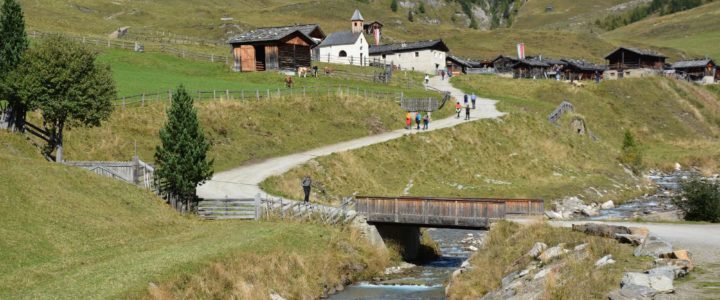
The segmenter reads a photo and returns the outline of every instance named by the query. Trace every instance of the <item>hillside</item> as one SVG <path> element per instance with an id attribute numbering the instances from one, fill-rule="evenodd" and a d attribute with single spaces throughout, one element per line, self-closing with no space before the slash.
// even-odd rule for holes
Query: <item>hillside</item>
<path id="1" fill-rule="evenodd" d="M 269 192 L 294 197 L 298 197 L 294 182 L 301 174 L 311 174 L 323 187 L 322 194 L 329 201 L 340 195 L 362 194 L 397 195 L 427 195 L 461 197 L 537 197 L 548 199 L 578 194 L 593 200 L 621 200 L 643 191 L 635 186 L 642 183 L 618 164 L 623 131 L 627 129 L 637 135 L 645 151 L 645 161 L 649 168 L 671 168 L 675 162 L 702 167 L 706 170 L 714 170 L 720 161 L 720 153 L 717 149 L 720 105 L 716 96 L 704 89 L 686 83 L 663 79 L 649 79 L 614 81 L 578 88 L 559 82 L 502 79 L 483 76 L 466 76 L 453 79 L 458 86 L 486 97 L 501 100 L 499 109 L 511 113 L 500 120 L 475 122 L 452 129 L 420 136 L 407 137 L 384 144 L 319 158 L 282 176 L 269 178 L 262 186 Z M 565 117 L 558 126 L 551 125 L 546 118 L 560 102 L 566 99 L 575 105 L 575 114 Z M 597 140 L 576 133 L 570 123 L 574 120 L 583 120 Z M 653 107 L 652 113 L 648 113 L 647 107 Z M 599 194 L 590 187 L 603 192 Z"/>
<path id="2" fill-rule="evenodd" d="M 671 48 L 680 50 L 684 52 L 684 56 L 689 58 L 710 56 L 716 59 L 720 58 L 720 48 L 716 46 L 720 44 L 720 21 L 720 2 L 717 1 L 694 9 L 665 16 L 651 18 L 619 28 L 613 31 L 603 34 L 602 37 L 613 42 L 639 46 Z"/>
<path id="3" fill-rule="evenodd" d="M 224 265 L 233 274 L 219 279 L 235 281 L 237 289 L 204 284 L 202 289 L 190 282 L 182 283 L 189 290 L 184 297 L 208 298 L 219 293 L 244 298 L 263 299 L 268 297 L 271 289 L 289 298 L 307 298 L 319 295 L 325 283 L 335 284 L 345 265 L 356 262 L 367 264 L 368 275 L 378 270 L 387 260 L 387 256 L 377 252 L 350 233 L 327 227 L 308 224 L 249 222 L 205 222 L 178 214 L 149 192 L 84 170 L 45 162 L 22 137 L 14 134 L 0 133 L 0 197 L 0 236 L 0 299 L 19 299 L 141 298 L 146 294 L 156 292 L 148 289 L 149 283 L 163 287 L 194 274 L 211 274 L 226 262 L 256 260 L 255 269 Z M 273 262 L 273 257 L 294 257 L 293 259 Z M 280 280 L 291 277 L 302 279 L 297 281 Z M 168 293 L 179 292 L 183 289 L 171 289 Z"/>
<path id="4" fill-rule="evenodd" d="M 596 19 L 625 12 L 637 6 L 638 4 L 648 2 L 644 0 L 601 0 L 587 1 L 565 0 L 539 0 L 535 1 L 527 1 L 520 9 L 512 25 L 512 29 L 557 29 L 567 31 L 576 31 L 589 32 L 597 29 L 593 23 Z"/>

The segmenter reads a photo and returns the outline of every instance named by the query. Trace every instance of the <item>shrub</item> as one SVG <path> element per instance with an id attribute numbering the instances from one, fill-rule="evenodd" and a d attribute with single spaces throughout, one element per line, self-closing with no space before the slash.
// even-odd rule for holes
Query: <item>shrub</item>
<path id="1" fill-rule="evenodd" d="M 626 130 L 624 136 L 621 155 L 619 159 L 621 163 L 629 167 L 636 175 L 641 173 L 643 168 L 643 155 L 642 150 L 639 144 L 636 140 L 633 134 L 628 130 Z"/>
<path id="2" fill-rule="evenodd" d="M 716 182 L 710 182 L 699 179 L 694 179 L 682 184 L 682 193 L 674 199 L 674 203 L 685 212 L 685 219 L 693 221 L 707 221 L 716 223 L 720 222 L 720 183 Z"/>
<path id="3" fill-rule="evenodd" d="M 390 7 L 393 12 L 397 12 L 398 8 L 398 5 L 397 0 L 392 0 Z"/>

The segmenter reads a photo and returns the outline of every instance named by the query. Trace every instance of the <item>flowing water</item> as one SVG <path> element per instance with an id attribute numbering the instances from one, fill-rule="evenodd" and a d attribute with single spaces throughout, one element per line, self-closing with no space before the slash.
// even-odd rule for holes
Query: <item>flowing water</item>
<path id="1" fill-rule="evenodd" d="M 428 229 L 427 233 L 439 244 L 442 256 L 434 261 L 405 270 L 402 274 L 390 275 L 377 282 L 362 282 L 347 287 L 344 291 L 330 297 L 330 299 L 337 300 L 360 299 L 444 299 L 446 285 L 452 273 L 461 266 L 462 262 L 468 259 L 472 252 L 468 248 L 470 235 L 475 239 L 480 239 L 485 231 L 450 229 Z"/>

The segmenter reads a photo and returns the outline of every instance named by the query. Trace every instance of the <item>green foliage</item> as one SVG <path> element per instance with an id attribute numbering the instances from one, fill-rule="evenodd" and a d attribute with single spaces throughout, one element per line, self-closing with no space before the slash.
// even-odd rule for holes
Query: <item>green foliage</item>
<path id="1" fill-rule="evenodd" d="M 469 23 L 469 28 L 476 29 L 478 29 L 478 24 L 475 18 L 472 18 L 470 24 Z"/>
<path id="2" fill-rule="evenodd" d="M 408 13 L 408 21 L 410 22 L 414 22 L 414 18 L 412 10 L 409 10 Z"/>
<path id="3" fill-rule="evenodd" d="M 397 0 L 392 0 L 391 3 L 390 7 L 393 12 L 397 12 L 398 8 L 398 5 Z"/>
<path id="4" fill-rule="evenodd" d="M 720 183 L 707 181 L 699 179 L 694 179 L 682 184 L 682 194 L 674 199 L 674 203 L 685 212 L 685 219 L 691 221 L 706 221 L 716 223 L 720 222 Z"/>
<path id="5" fill-rule="evenodd" d="M 193 105 L 193 100 L 182 85 L 173 94 L 172 103 L 167 112 L 168 120 L 159 133 L 161 144 L 156 148 L 155 159 L 157 166 L 155 173 L 155 180 L 161 193 L 178 197 L 189 209 L 196 198 L 196 187 L 213 176 L 213 161 L 207 159 L 207 153 L 211 146 L 206 139 L 198 120 L 197 112 Z"/>
<path id="6" fill-rule="evenodd" d="M 596 19 L 595 25 L 607 30 L 612 30 L 644 19 L 652 15 L 666 15 L 694 8 L 707 3 L 712 2 L 712 0 L 707 1 L 703 0 L 653 0 L 652 2 L 646 5 L 642 5 L 635 8 L 624 14 L 608 16 L 604 20 Z"/>
<path id="7" fill-rule="evenodd" d="M 641 174 L 643 167 L 643 162 L 642 158 L 643 154 L 640 146 L 636 140 L 633 134 L 627 129 L 624 134 L 621 155 L 619 159 L 621 163 L 631 168 L 635 174 Z"/>
<path id="8" fill-rule="evenodd" d="M 424 2 L 421 2 L 418 9 L 421 14 L 425 14 L 426 12 L 425 5 L 424 7 Z"/>
<path id="9" fill-rule="evenodd" d="M 113 109 L 111 101 L 116 97 L 115 86 L 109 66 L 97 63 L 95 52 L 80 44 L 60 36 L 55 36 L 43 40 L 39 45 L 28 50 L 21 63 L 9 76 L 11 86 L 25 105 L 31 110 L 38 109 L 42 112 L 43 124 L 50 137 L 45 154 L 50 155 L 57 149 L 56 160 L 62 161 L 63 132 L 66 127 L 96 127 L 109 117 Z"/>
<path id="10" fill-rule="evenodd" d="M 24 19 L 22 9 L 18 3 L 14 0 L 5 0 L 0 10 L 0 100 L 0 105 L 4 106 L 7 105 L 11 108 L 11 121 L 15 127 L 21 127 L 25 116 L 26 108 L 22 102 L 8 85 L 5 80 L 7 76 L 20 63 L 23 53 L 28 49 L 28 41 L 26 36 Z M 1 103 L 6 100 L 8 103 Z"/>

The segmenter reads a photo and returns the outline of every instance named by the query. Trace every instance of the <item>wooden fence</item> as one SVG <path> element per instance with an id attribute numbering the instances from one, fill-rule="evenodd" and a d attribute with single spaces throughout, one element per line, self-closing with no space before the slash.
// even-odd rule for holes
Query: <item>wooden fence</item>
<path id="1" fill-rule="evenodd" d="M 255 199 L 204 199 L 198 202 L 197 213 L 199 217 L 209 220 L 235 219 L 256 220 L 260 218 L 261 214 L 261 200 L 258 195 Z"/>
<path id="2" fill-rule="evenodd" d="M 574 107 L 571 103 L 567 101 L 563 101 L 548 117 L 548 120 L 553 123 L 556 123 L 563 114 L 567 112 L 571 112 L 574 111 Z"/>
<path id="3" fill-rule="evenodd" d="M 154 168 L 150 165 L 136 158 L 132 161 L 70 161 L 64 162 L 65 165 L 83 168 L 91 171 L 99 175 L 109 177 L 149 189 L 154 189 L 153 178 Z"/>
<path id="4" fill-rule="evenodd" d="M 531 199 L 479 199 L 445 198 L 395 197 L 381 197 L 357 196 L 357 213 L 366 215 L 368 222 L 383 223 L 408 224 L 429 227 L 487 228 L 492 221 L 505 218 L 509 215 L 535 215 L 542 214 L 544 210 L 543 200 Z"/>

